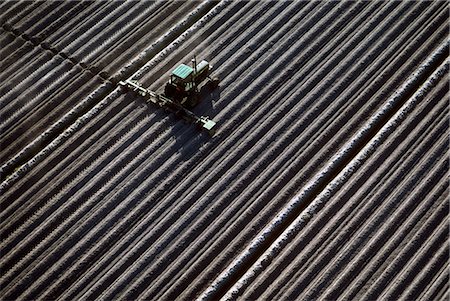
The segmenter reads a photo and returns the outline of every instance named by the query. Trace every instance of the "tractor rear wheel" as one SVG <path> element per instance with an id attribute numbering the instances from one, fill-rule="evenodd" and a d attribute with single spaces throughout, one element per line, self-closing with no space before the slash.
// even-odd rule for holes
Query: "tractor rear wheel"
<path id="1" fill-rule="evenodd" d="M 165 86 L 164 92 L 165 96 L 172 99 L 175 98 L 176 90 L 176 86 L 173 85 L 169 83 L 168 82 Z"/>

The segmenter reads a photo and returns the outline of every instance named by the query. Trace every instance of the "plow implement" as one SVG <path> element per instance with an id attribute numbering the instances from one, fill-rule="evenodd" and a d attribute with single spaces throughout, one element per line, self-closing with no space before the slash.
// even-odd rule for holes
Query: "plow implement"
<path id="1" fill-rule="evenodd" d="M 216 123 L 207 116 L 198 116 L 184 107 L 179 103 L 169 98 L 150 90 L 145 88 L 139 83 L 130 79 L 125 81 L 120 81 L 119 85 L 123 87 L 127 90 L 132 91 L 145 98 L 147 103 L 150 103 L 158 107 L 171 112 L 188 122 L 196 125 L 200 128 L 205 130 L 212 136 L 214 133 Z"/>

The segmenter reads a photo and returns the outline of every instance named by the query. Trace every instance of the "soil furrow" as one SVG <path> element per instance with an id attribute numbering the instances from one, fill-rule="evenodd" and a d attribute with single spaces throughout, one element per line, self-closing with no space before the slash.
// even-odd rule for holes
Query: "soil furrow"
<path id="1" fill-rule="evenodd" d="M 345 199 L 345 198 L 346 197 L 342 198 Z M 306 279 L 306 278 L 305 277 L 305 279 Z"/>
<path id="2" fill-rule="evenodd" d="M 441 99 L 442 95 L 445 95 L 447 88 L 445 84 L 445 82 L 443 86 L 442 84 L 440 90 L 442 94 L 438 94 L 433 96 L 434 102 L 435 102 Z M 421 109 L 422 113 L 423 114 L 429 111 L 432 106 L 432 102 L 428 103 L 428 107 L 429 108 L 425 107 Z M 387 180 L 383 180 L 383 182 L 387 182 L 388 183 L 393 187 L 393 183 L 397 183 L 397 180 L 393 179 Z M 384 194 L 387 194 L 392 188 L 388 188 L 389 186 L 385 187 L 381 190 Z M 377 213 L 377 216 L 381 218 L 384 216 L 380 213 Z M 372 189 L 374 195 L 377 191 L 376 189 Z M 401 136 L 400 136 L 395 139 L 400 139 L 403 137 Z M 380 197 L 377 199 L 382 199 L 387 197 Z M 343 224 L 349 224 L 349 222 L 343 222 Z M 351 254 L 351 252 L 345 253 L 344 251 L 344 254 Z M 332 268 L 337 268 L 337 263 L 336 265 Z M 387 208 L 386 204 L 383 208 Z M 355 191 L 355 196 L 358 195 Z M 333 252 L 331 251 L 328 253 L 330 254 Z M 418 117 L 418 120 L 420 120 L 420 117 Z M 399 169 L 403 171 L 403 168 Z M 343 199 L 347 199 L 344 196 Z M 344 232 L 348 233 L 350 232 L 346 231 Z M 320 279 L 320 276 L 316 278 Z M 408 130 L 406 130 L 407 134 Z M 381 161 L 383 160 L 377 159 Z M 335 250 L 337 249 L 333 249 L 331 250 Z M 403 172 L 406 173 L 406 171 Z M 370 204 L 372 204 L 371 201 Z M 361 228 L 363 227 L 358 227 Z M 324 279 L 323 277 L 322 280 Z"/>
<path id="3" fill-rule="evenodd" d="M 403 267 L 408 261 L 412 259 L 413 255 L 416 254 L 413 250 L 418 250 L 417 254 L 424 252 L 428 249 L 434 250 L 438 246 L 444 241 L 446 241 L 445 237 L 448 237 L 448 224 L 446 216 L 442 211 L 448 213 L 449 208 L 448 203 L 444 203 L 441 210 L 436 212 L 440 213 L 441 219 L 438 221 L 441 223 L 436 225 L 428 221 L 424 226 L 425 230 L 416 234 L 417 239 L 409 243 L 399 255 L 399 257 L 389 265 L 389 266 L 373 284 L 364 293 L 363 297 L 380 296 L 386 286 Z M 423 240 L 429 241 L 426 245 L 423 245 Z"/>
<path id="4" fill-rule="evenodd" d="M 229 228 L 229 226 L 225 226 L 222 228 L 227 229 Z M 241 216 L 241 214 L 235 214 L 235 216 Z M 219 233 L 221 232 L 217 232 L 217 236 Z M 229 193 L 227 193 L 225 194 L 229 195 Z M 215 240 L 217 239 L 213 239 L 211 240 Z M 265 138 L 264 140 L 266 140 Z M 263 177 L 262 179 L 264 179 Z M 227 220 L 229 220 L 228 218 Z M 253 213 L 254 215 L 254 212 Z"/>
<path id="5" fill-rule="evenodd" d="M 342 226 L 348 223 L 342 218 L 333 223 L 331 223 L 328 219 L 333 216 L 333 212 L 337 211 L 341 206 L 343 211 L 341 217 L 351 216 L 353 212 L 357 212 L 354 204 L 348 208 L 349 204 L 343 204 L 337 203 L 332 205 L 336 207 L 327 207 L 325 212 L 321 212 L 322 218 L 317 220 L 316 227 L 314 224 L 308 225 L 308 229 L 304 231 L 307 231 L 308 235 L 304 237 L 302 244 L 307 245 L 303 251 L 306 255 L 302 258 L 309 259 L 316 257 L 316 255 L 306 252 L 310 252 L 321 246 L 326 246 L 325 242 L 321 239 L 328 237 L 323 235 L 319 236 L 317 232 L 321 227 L 322 223 L 326 220 L 329 225 L 337 225 L 333 228 L 327 227 L 323 231 L 328 231 L 328 235 L 332 233 L 337 233 L 338 229 L 336 226 Z M 343 200 L 347 200 L 349 196 L 355 193 L 355 191 L 349 191 L 347 195 L 342 195 L 337 199 Z M 356 190 L 364 181 L 365 177 L 362 175 L 357 177 L 362 180 L 360 185 L 357 184 L 360 182 L 356 182 L 354 186 L 351 187 Z M 381 183 L 383 182 L 382 178 L 379 178 L 374 175 L 373 177 L 373 183 Z M 287 262 L 294 259 L 284 259 L 280 262 Z M 274 270 L 274 276 L 282 272 Z M 406 150 L 415 146 L 413 145 L 407 145 Z M 313 236 L 314 238 L 314 242 L 308 242 Z M 389 149 L 385 152 L 385 157 L 389 153 Z M 390 170 L 395 170 L 395 166 L 394 164 Z M 354 200 L 355 205 L 360 203 Z M 287 277 L 282 279 L 284 280 L 291 279 Z M 439 131 L 435 132 L 434 136 L 439 133 Z M 261 279 L 265 284 L 266 280 L 265 279 Z M 368 174 L 371 174 L 371 172 L 364 171 Z M 262 283 L 261 289 L 265 287 Z M 441 125 L 441 130 L 444 125 Z M 301 265 L 307 265 L 305 263 Z M 256 292 L 259 291 L 255 289 Z M 275 289 L 272 291 L 276 291 Z"/>
<path id="6" fill-rule="evenodd" d="M 24 1 L 5 1 L 0 4 L 0 26 L 2 26 L 11 18 L 17 16 L 20 12 L 24 13 L 24 11 L 26 11 L 30 5 L 40 5 L 41 3 L 35 3 Z"/>
<path id="7" fill-rule="evenodd" d="M 9 11 L 10 15 L 7 21 L 5 20 L 8 24 L 13 25 L 20 22 L 26 16 L 34 13 L 35 10 L 39 10 L 43 5 L 46 2 L 42 2 L 38 1 L 39 2 L 32 2 L 28 3 L 25 7 L 20 6 L 22 5 L 16 6 L 15 5 L 14 10 Z"/>
<path id="8" fill-rule="evenodd" d="M 158 51 L 159 47 L 163 47 L 168 42 L 175 38 L 176 33 L 183 29 L 184 26 L 188 26 L 196 22 L 201 17 L 201 13 L 207 11 L 217 4 L 213 2 L 206 2 L 201 5 L 184 19 L 170 30 L 167 34 L 160 38 L 149 48 L 135 60 L 124 67 L 127 71 L 120 74 L 125 76 L 125 75 L 130 72 L 141 64 L 141 61 L 150 55 L 152 55 L 152 51 Z M 2 167 L 2 174 L 7 174 L 13 171 L 14 167 L 18 166 L 18 162 L 24 162 L 24 161 L 28 155 L 36 153 L 36 146 L 42 144 L 41 138 L 46 137 L 47 141 L 55 136 L 53 136 L 43 134 L 39 137 L 19 154 Z M 79 116 L 85 112 L 86 106 L 88 103 L 84 102 L 77 106 L 71 111 L 59 120 L 59 125 L 55 125 L 51 127 L 50 131 L 54 132 L 56 130 L 61 127 L 61 123 L 69 122 L 73 122 L 74 115 Z M 5 188 L 9 186 L 25 172 L 29 169 L 22 166 L 15 174 L 10 177 L 6 183 L 4 182 L 2 186 Z M 102 90 L 98 90 L 92 94 L 95 95 L 97 92 Z M 89 97 L 92 103 L 92 97 Z"/>
<path id="9" fill-rule="evenodd" d="M 28 118 L 25 118 L 16 124 L 12 131 L 0 139 L 6 146 L 2 151 L 0 156 L 6 161 L 10 159 L 22 149 L 27 146 L 32 137 L 36 137 L 43 133 L 51 122 L 58 119 L 59 116 L 63 116 L 70 110 L 73 103 L 75 103 L 85 95 L 92 93 L 95 87 L 101 83 L 99 78 L 95 77 L 88 71 L 84 71 L 75 66 L 74 71 L 78 69 L 80 72 L 58 90 L 46 101 L 35 107 L 33 111 L 28 113 Z"/>
<path id="10" fill-rule="evenodd" d="M 327 285 L 327 281 L 331 281 L 330 277 L 334 278 L 331 274 L 341 269 L 346 259 L 347 261 L 350 254 L 358 256 L 358 250 L 359 248 L 363 255 L 369 250 L 376 254 L 378 248 L 386 243 L 385 239 L 396 232 L 396 227 L 402 223 L 404 219 L 399 219 L 399 221 L 394 221 L 394 225 L 391 225 L 385 229 L 380 226 L 387 214 L 386 209 L 395 213 L 398 208 L 392 207 L 398 204 L 398 200 L 405 196 L 403 196 L 390 197 L 391 199 L 396 201 L 396 204 L 385 204 L 377 217 L 380 220 L 376 221 L 369 219 L 366 223 L 361 225 L 361 229 L 364 229 L 364 232 L 359 232 L 351 233 L 357 237 L 352 243 L 342 247 L 336 255 L 329 255 L 337 259 L 335 260 L 331 260 L 328 265 L 330 269 L 320 275 L 324 278 L 317 277 L 309 280 L 309 285 L 299 290 L 304 293 L 300 296 L 320 295 L 320 293 Z M 368 244 L 364 241 L 368 236 L 367 234 L 370 229 L 375 230 L 371 227 L 377 227 L 380 233 L 386 232 L 386 236 L 377 236 L 377 240 Z M 426 196 L 427 190 L 417 194 L 418 198 L 413 200 L 416 205 L 419 200 Z M 441 172 L 434 178 L 442 176 L 444 171 L 441 168 Z M 372 215 L 379 213 L 376 211 L 372 211 Z M 401 187 L 408 187 L 412 184 L 400 186 Z M 363 213 L 356 218 L 360 220 Z M 426 189 L 429 189 L 433 187 L 427 186 Z M 342 244 L 343 240 L 338 242 Z M 317 282 L 313 282 L 315 278 Z M 386 221 L 384 225 L 388 224 Z M 334 245 L 333 242 L 330 246 Z M 334 266 L 331 262 L 335 264 Z"/>
<path id="11" fill-rule="evenodd" d="M 444 243 L 437 252 L 430 254 L 431 259 L 422 267 L 422 271 L 419 271 L 414 279 L 408 283 L 408 286 L 398 288 L 396 293 L 397 297 L 396 298 L 405 300 L 414 299 L 414 297 L 418 295 L 418 292 L 424 291 L 427 284 L 435 282 L 433 280 L 434 277 L 438 278 L 443 272 L 444 274 L 447 266 L 448 266 L 449 258 L 448 249 L 448 245 Z M 448 241 L 448 232 L 446 236 L 446 241 Z M 437 273 L 436 271 L 442 271 Z M 390 295 L 392 296 L 392 292 Z"/>
<path id="12" fill-rule="evenodd" d="M 421 299 L 426 300 L 444 300 L 443 296 L 446 296 L 448 291 L 449 276 L 447 267 L 445 265 L 444 267 L 441 272 L 442 273 L 436 273 L 437 275 L 436 280 L 432 283 L 429 286 L 423 293 L 420 297 Z M 447 260 L 447 264 L 448 266 L 448 262 Z"/>
<path id="13" fill-rule="evenodd" d="M 0 295 L 6 299 L 157 299 L 165 300 L 294 299 L 415 298 L 442 299 L 448 292 L 447 253 L 448 183 L 448 68 L 448 2 L 241 2 L 208 0 L 201 2 L 0 2 L 0 175 L 0 242 L 1 262 Z M 212 75 L 222 78 L 218 89 L 201 91 L 202 101 L 192 111 L 199 116 L 209 116 L 217 123 L 214 137 L 145 102 L 143 98 L 116 85 L 120 80 L 134 79 L 160 93 L 177 63 L 188 63 L 194 55 L 213 64 Z"/>
<path id="14" fill-rule="evenodd" d="M 289 219 L 286 219 L 286 215 L 290 212 L 291 208 L 287 207 L 288 208 L 286 213 L 280 213 L 279 217 L 280 219 L 280 223 L 286 222 Z M 428 59 L 426 63 L 422 65 L 423 67 L 427 66 L 432 67 L 434 63 L 430 64 L 433 60 L 439 58 L 436 56 L 432 56 L 432 60 Z M 390 111 L 386 111 L 386 108 L 391 106 L 392 105 L 388 104 L 392 102 L 388 102 L 387 107 L 386 106 L 385 104 L 384 108 L 377 114 L 384 114 Z M 311 192 L 310 188 L 308 188 L 300 195 L 309 195 Z M 262 237 L 264 237 L 272 233 L 270 230 L 266 230 L 268 231 L 264 231 Z M 261 240 L 257 240 L 253 242 L 258 245 L 263 241 L 261 237 Z M 303 196 L 294 199 L 295 202 L 299 201 L 303 199 Z M 418 79 L 416 74 L 416 76 L 410 78 L 410 80 L 416 81 Z M 392 100 L 399 99 L 398 97 L 403 94 L 397 94 Z M 442 47 L 444 48 L 439 49 L 437 53 L 439 53 L 443 50 L 446 49 L 446 46 Z M 277 227 L 278 222 L 274 222 L 271 227 Z M 244 253 L 246 259 L 246 257 L 251 255 L 252 253 L 249 251 L 249 253 Z M 227 277 L 223 279 L 219 278 L 219 282 L 224 281 L 229 277 L 227 276 Z M 259 249 L 255 246 L 256 247 L 248 248 L 247 250 Z M 239 263 L 241 263 L 241 259 L 239 258 L 234 262 Z M 367 130 L 363 129 L 360 133 L 367 133 Z M 333 160 L 334 163 L 339 164 L 340 160 L 338 159 L 337 161 Z M 203 295 L 204 297 L 209 296 L 209 292 L 207 291 L 205 295 Z M 371 119 L 374 121 L 378 119 L 378 117 L 375 117 Z M 241 266 L 240 264 L 236 266 L 237 270 Z M 409 83 L 404 85 L 404 87 L 408 87 Z M 340 154 L 345 154 L 348 152 L 344 151 L 344 152 Z M 402 93 L 406 92 L 408 90 L 403 90 Z M 418 74 L 421 74 L 421 69 L 418 70 L 420 70 Z M 320 175 L 319 179 L 323 177 L 324 176 Z M 228 274 L 223 273 L 224 277 Z M 339 155 L 335 158 L 338 158 L 342 155 Z M 314 183 L 315 181 L 311 182 Z M 382 115 L 377 115 L 380 116 Z"/>
<path id="15" fill-rule="evenodd" d="M 352 275 L 356 275 L 356 271 L 355 270 L 358 266 L 358 264 L 360 264 L 364 263 L 366 267 L 365 266 L 366 271 L 363 273 L 368 276 L 372 273 L 368 272 L 376 269 L 376 265 L 381 263 L 384 260 L 375 256 L 376 259 L 373 259 L 373 262 L 374 266 L 370 266 L 372 265 L 366 261 L 355 261 L 354 267 L 353 265 L 350 270 L 351 271 L 353 272 L 347 272 L 346 270 L 345 274 Z M 329 288 L 330 294 L 336 295 L 340 294 L 337 292 L 338 288 L 342 289 L 346 286 L 351 279 L 350 279 L 342 278 L 344 279 L 339 279 L 336 281 L 340 284 L 334 284 Z M 358 284 L 360 285 L 364 284 L 363 279 L 366 279 L 363 275 L 359 275 L 356 279 L 358 280 Z M 399 237 L 399 238 L 395 240 L 390 243 L 392 245 L 389 247 L 395 248 L 395 243 L 400 243 L 402 237 Z M 390 253 L 385 253 L 387 254 L 380 254 L 380 256 L 388 255 Z M 418 217 L 415 214 L 414 217 Z M 347 290 L 348 293 L 351 290 Z M 420 211 L 423 212 L 425 211 Z M 406 231 L 405 234 L 406 236 Z"/>
<path id="16" fill-rule="evenodd" d="M 56 220 L 64 220 L 58 216 L 58 210 L 67 198 L 75 194 L 80 186 L 81 184 L 76 180 L 89 171 L 87 166 L 95 159 L 98 161 L 98 157 L 101 155 L 105 157 L 107 152 L 116 151 L 118 150 L 111 148 L 112 142 L 123 140 L 123 136 L 129 131 L 131 126 L 125 127 L 125 124 L 122 129 L 120 127 L 113 137 L 104 137 L 111 142 L 106 144 L 100 149 L 88 149 L 91 153 L 87 152 L 85 157 L 89 160 L 87 163 L 81 164 L 74 170 L 64 169 L 64 172 L 72 175 L 70 183 L 65 182 L 59 183 L 57 180 L 52 188 L 53 191 L 48 192 L 45 199 L 51 199 L 54 194 L 59 191 L 60 195 L 58 198 L 58 202 L 54 203 L 50 201 L 47 201 L 46 206 L 51 208 L 44 209 L 43 207 L 39 208 L 39 204 L 42 206 L 42 203 L 35 203 L 26 211 L 22 211 L 22 216 L 16 215 L 13 221 L 15 223 L 8 226 L 17 232 L 28 233 L 27 230 L 20 228 L 26 227 L 46 233 L 46 226 L 39 229 L 35 228 L 36 225 L 30 224 L 31 222 L 35 223 L 33 216 L 41 218 L 47 217 L 46 211 L 55 213 L 49 218 Z M 94 165 L 96 169 L 108 163 L 108 160 L 102 162 L 99 166 Z M 52 223 L 47 222 L 43 224 L 50 227 Z M 85 181 L 84 179 L 85 184 L 89 178 L 84 175 Z M 20 225 L 20 221 L 27 223 L 23 225 Z M 140 115 L 144 115 L 145 111 L 141 111 Z M 136 116 L 132 116 L 136 119 L 141 119 Z M 45 211 L 41 214 L 38 212 L 43 210 Z M 117 149 L 124 148 L 122 146 Z M 66 177 L 64 181 L 68 181 Z M 18 254 L 17 250 L 14 254 Z M 72 183 L 77 183 L 72 185 Z"/>

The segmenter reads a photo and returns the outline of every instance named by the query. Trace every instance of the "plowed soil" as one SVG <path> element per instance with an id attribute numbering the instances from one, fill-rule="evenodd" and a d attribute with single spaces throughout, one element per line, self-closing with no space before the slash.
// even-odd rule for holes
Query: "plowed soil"
<path id="1" fill-rule="evenodd" d="M 419 300 L 443 300 L 448 298 L 449 179 L 449 3 L 445 1 L 223 1 L 131 1 L 82 2 L 72 1 L 9 1 L 0 3 L 0 255 L 0 299 L 5 300 L 114 300 L 208 300 L 241 298 L 248 300 Z M 180 63 L 188 64 L 194 55 L 213 64 L 212 75 L 221 78 L 219 89 L 202 92 L 202 101 L 192 110 L 217 122 L 216 134 L 212 137 L 170 113 L 149 104 L 134 92 L 124 92 L 116 83 L 128 79 L 137 80 L 145 87 L 161 93 L 173 69 Z"/>

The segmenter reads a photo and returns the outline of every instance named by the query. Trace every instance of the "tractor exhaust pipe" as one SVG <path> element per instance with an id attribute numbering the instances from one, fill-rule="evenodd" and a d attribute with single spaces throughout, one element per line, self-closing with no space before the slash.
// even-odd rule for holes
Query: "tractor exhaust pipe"
<path id="1" fill-rule="evenodd" d="M 196 56 L 194 55 L 193 59 L 190 61 L 192 62 L 195 75 L 197 74 L 197 69 Z"/>

